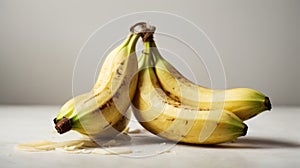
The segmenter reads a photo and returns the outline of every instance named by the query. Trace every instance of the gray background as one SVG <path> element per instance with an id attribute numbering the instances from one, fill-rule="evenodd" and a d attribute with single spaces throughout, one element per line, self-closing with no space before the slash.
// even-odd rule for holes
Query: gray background
<path id="1" fill-rule="evenodd" d="M 0 0 L 0 77 L 1 81 L 0 88 L 0 104 L 62 104 L 72 96 L 72 74 L 78 52 L 90 35 L 99 27 L 111 20 L 122 15 L 139 11 L 164 11 L 174 13 L 189 19 L 206 32 L 216 47 L 223 61 L 227 80 L 227 87 L 250 87 L 261 91 L 269 96 L 275 105 L 300 105 L 300 69 L 299 65 L 300 61 L 300 0 L 263 0 L 243 1 L 239 0 L 215 1 L 193 1 L 156 0 L 146 1 L 139 0 L 129 1 L 90 1 L 68 0 L 53 0 L 49 1 L 37 0 L 18 1 L 12 0 Z M 88 85 L 83 88 L 88 88 Z"/>

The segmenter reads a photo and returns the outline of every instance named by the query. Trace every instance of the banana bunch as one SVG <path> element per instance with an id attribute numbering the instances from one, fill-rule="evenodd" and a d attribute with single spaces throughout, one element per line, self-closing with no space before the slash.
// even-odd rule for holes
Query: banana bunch
<path id="1" fill-rule="evenodd" d="M 70 130 L 74 130 L 86 135 L 93 139 L 110 138 L 114 138 L 126 129 L 131 114 L 127 110 L 132 102 L 132 107 L 134 115 L 142 126 L 149 131 L 154 134 L 172 141 L 195 144 L 215 144 L 232 141 L 241 136 L 246 135 L 248 127 L 242 122 L 264 111 L 271 109 L 270 99 L 263 94 L 255 90 L 247 88 L 239 88 L 224 90 L 216 90 L 203 87 L 192 82 L 186 78 L 160 54 L 153 38 L 155 27 L 150 26 L 143 22 L 131 26 L 131 32 L 127 39 L 107 56 L 100 71 L 98 78 L 90 92 L 79 95 L 66 102 L 61 108 L 54 121 L 56 130 L 61 134 Z M 141 55 L 138 59 L 135 53 L 135 49 L 137 42 L 141 36 L 144 43 L 144 49 Z M 136 32 L 137 26 L 141 29 Z"/>
<path id="2" fill-rule="evenodd" d="M 70 130 L 74 130 L 82 134 L 87 135 L 92 139 L 113 138 L 122 132 L 127 126 L 131 114 L 127 110 L 130 105 L 135 93 L 137 82 L 137 73 L 138 67 L 137 58 L 135 52 L 135 46 L 141 34 L 131 32 L 130 34 L 121 45 L 114 49 L 106 58 L 103 64 L 96 82 L 90 92 L 77 96 L 66 102 L 61 108 L 54 120 L 56 130 L 61 134 Z"/>
<path id="3" fill-rule="evenodd" d="M 152 65 L 150 46 L 150 42 L 146 41 L 144 44 L 145 49 L 139 60 L 139 73 L 137 91 L 133 101 L 134 106 L 133 110 L 136 117 L 143 127 L 152 133 L 159 136 L 173 141 L 180 142 L 198 144 L 213 144 L 225 142 L 233 140 L 240 136 L 245 135 L 247 131 L 247 126 L 236 116 L 232 113 L 225 110 L 211 110 L 201 111 L 196 107 L 185 105 L 169 96 L 162 88 Z"/>
<path id="4" fill-rule="evenodd" d="M 133 111 L 137 119 L 145 129 L 159 136 L 173 141 L 186 143 L 199 144 L 216 144 L 235 140 L 237 137 L 246 135 L 248 127 L 243 121 L 249 119 L 266 110 L 271 110 L 271 104 L 269 98 L 263 94 L 255 90 L 247 88 L 239 88 L 224 90 L 216 90 L 203 87 L 192 82 L 186 78 L 173 66 L 165 59 L 161 56 L 153 39 L 153 35 L 155 27 L 145 28 L 143 35 L 144 50 L 138 61 L 139 67 L 139 73 L 137 90 L 133 102 Z"/>

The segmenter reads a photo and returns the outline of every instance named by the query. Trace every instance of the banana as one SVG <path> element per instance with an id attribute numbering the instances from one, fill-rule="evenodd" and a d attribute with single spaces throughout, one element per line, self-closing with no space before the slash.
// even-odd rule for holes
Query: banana
<path id="1" fill-rule="evenodd" d="M 256 90 L 248 88 L 238 88 L 223 90 L 217 90 L 206 88 L 202 86 L 195 84 L 186 78 L 174 67 L 165 59 L 161 56 L 155 43 L 152 38 L 150 41 L 151 52 L 153 53 L 153 57 L 155 72 L 160 84 L 167 95 L 180 102 L 184 104 L 199 108 L 199 110 L 220 109 L 224 109 L 232 112 L 237 115 L 240 119 L 245 120 L 249 119 L 266 110 L 271 110 L 271 104 L 269 98 L 260 92 Z"/>
<path id="2" fill-rule="evenodd" d="M 144 44 L 144 52 L 139 58 L 139 73 L 137 90 L 133 102 L 133 106 L 132 108 L 135 116 L 142 126 L 149 131 L 154 134 L 172 141 L 195 144 L 217 144 L 234 140 L 240 136 L 246 135 L 247 127 L 237 116 L 232 113 L 225 110 L 219 110 L 201 111 L 191 106 L 184 105 L 179 101 L 175 100 L 165 93 L 161 88 L 161 86 L 155 74 L 154 69 L 151 64 L 151 59 L 150 42 L 146 41 Z"/>
<path id="3" fill-rule="evenodd" d="M 121 133 L 126 127 L 129 121 L 130 113 L 126 111 L 130 105 L 135 93 L 138 77 L 136 74 L 138 69 L 137 60 L 135 52 L 135 47 L 140 34 L 131 32 L 130 34 L 120 46 L 115 49 L 106 57 L 99 74 L 98 78 L 90 92 L 77 96 L 66 102 L 61 108 L 55 119 L 54 118 L 55 127 L 60 134 L 64 133 L 70 130 L 74 130 L 80 133 L 88 136 L 93 139 L 97 139 L 102 138 L 102 139 L 114 137 Z"/>

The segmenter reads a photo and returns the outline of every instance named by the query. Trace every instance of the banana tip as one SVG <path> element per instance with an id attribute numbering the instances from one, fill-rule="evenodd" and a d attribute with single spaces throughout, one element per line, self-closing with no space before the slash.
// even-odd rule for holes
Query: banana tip
<path id="1" fill-rule="evenodd" d="M 272 108 L 271 102 L 269 98 L 270 97 L 265 97 L 265 102 L 264 103 L 267 108 L 267 110 L 271 110 Z"/>
<path id="2" fill-rule="evenodd" d="M 59 121 L 58 122 L 56 118 L 54 119 L 55 127 L 55 128 L 59 134 L 63 134 L 63 133 L 67 132 L 72 129 L 72 125 L 70 120 L 69 119 L 64 117 L 64 118 Z"/>
<path id="3" fill-rule="evenodd" d="M 248 130 L 248 127 L 245 123 L 244 125 L 243 132 L 241 136 L 245 136 L 246 135 Z"/>

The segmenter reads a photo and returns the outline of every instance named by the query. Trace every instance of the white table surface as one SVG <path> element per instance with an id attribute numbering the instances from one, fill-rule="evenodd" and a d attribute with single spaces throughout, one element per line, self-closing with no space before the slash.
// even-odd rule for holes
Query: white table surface
<path id="1" fill-rule="evenodd" d="M 62 135 L 58 135 L 54 130 L 52 121 L 56 114 L 59 108 L 58 106 L 0 106 L 0 127 L 2 128 L 0 136 L 0 167 L 89 167 L 173 167 L 228 167 L 232 168 L 239 167 L 264 167 L 300 167 L 300 136 L 299 132 L 300 124 L 300 107 L 274 107 L 271 112 L 265 112 L 246 122 L 249 128 L 247 136 L 239 138 L 236 143 L 228 143 L 217 146 L 192 146 L 180 144 L 172 144 L 164 143 L 164 140 L 156 138 L 153 136 L 143 136 L 139 138 L 133 138 L 132 144 L 128 146 L 133 149 L 133 153 L 129 155 L 110 155 L 88 154 L 70 154 L 57 151 L 39 152 L 31 152 L 19 151 L 14 148 L 16 144 L 42 140 L 69 140 L 79 135 L 73 132 Z M 158 154 L 160 150 L 165 150 L 170 147 L 169 152 Z M 148 155 L 153 155 L 150 157 L 136 157 Z M 133 126 L 136 126 L 134 121 Z"/>

